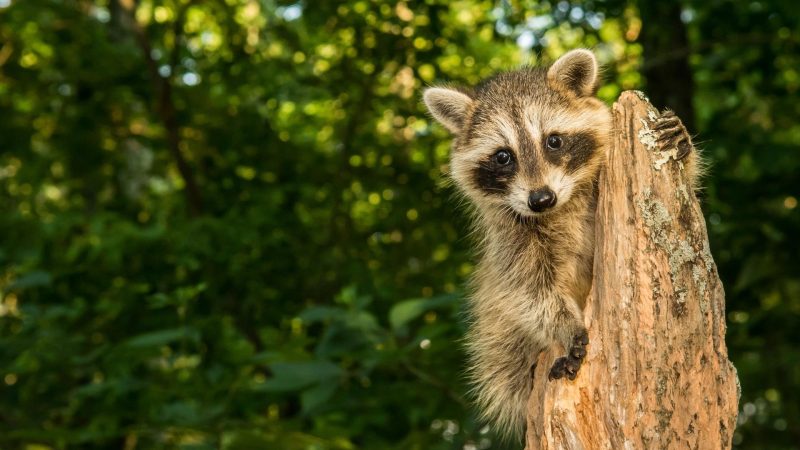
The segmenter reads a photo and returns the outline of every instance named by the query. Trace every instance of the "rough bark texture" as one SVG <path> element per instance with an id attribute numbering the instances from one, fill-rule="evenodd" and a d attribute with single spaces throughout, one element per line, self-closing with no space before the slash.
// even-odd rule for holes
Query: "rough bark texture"
<path id="1" fill-rule="evenodd" d="M 590 337 L 587 357 L 575 381 L 547 381 L 547 371 L 561 351 L 546 352 L 540 356 L 528 409 L 527 449 L 619 449 L 670 448 L 713 449 L 730 448 L 738 410 L 738 378 L 726 352 L 724 292 L 709 250 L 704 219 L 681 162 L 670 159 L 670 153 L 656 147 L 649 127 L 657 112 L 639 92 L 624 92 L 614 106 L 615 138 L 608 165 L 601 176 L 596 229 L 597 238 L 593 286 L 584 314 Z"/>

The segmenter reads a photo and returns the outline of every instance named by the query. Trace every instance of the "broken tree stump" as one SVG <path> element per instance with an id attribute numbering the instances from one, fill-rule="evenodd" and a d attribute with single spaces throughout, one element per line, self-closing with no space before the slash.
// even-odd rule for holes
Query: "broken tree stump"
<path id="1" fill-rule="evenodd" d="M 528 408 L 527 450 L 550 449 L 624 449 L 677 448 L 708 449 L 730 448 L 738 410 L 739 391 L 737 374 L 727 355 L 724 293 L 708 244 L 705 222 L 682 163 L 671 158 L 676 152 L 656 147 L 650 126 L 659 113 L 640 92 L 626 91 L 613 106 L 615 133 L 607 165 L 600 178 L 593 285 L 584 314 L 590 338 L 587 357 L 575 381 L 547 381 L 547 371 L 561 351 L 548 351 L 540 355 Z"/>

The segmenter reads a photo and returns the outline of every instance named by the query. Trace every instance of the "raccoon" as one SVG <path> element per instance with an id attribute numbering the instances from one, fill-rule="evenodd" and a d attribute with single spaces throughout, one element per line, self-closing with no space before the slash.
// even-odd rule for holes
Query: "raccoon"
<path id="1" fill-rule="evenodd" d="M 587 350 L 588 336 L 581 313 L 591 285 L 594 245 L 594 225 L 599 171 L 605 161 L 612 135 L 612 116 L 609 107 L 595 96 L 599 83 L 599 68 L 593 52 L 581 49 L 568 52 L 548 68 L 528 67 L 496 75 L 470 89 L 450 86 L 430 87 L 424 91 L 424 101 L 432 116 L 453 134 L 449 177 L 473 206 L 480 257 L 471 281 L 468 309 L 471 318 L 466 343 L 470 360 L 468 372 L 481 416 L 505 437 L 518 436 L 524 430 L 526 406 L 532 384 L 533 365 L 541 351 L 556 343 L 567 353 L 553 362 L 548 379 L 575 379 Z M 665 111 L 655 126 L 662 144 L 678 148 L 678 159 L 693 153 L 691 139 L 677 116 Z"/>

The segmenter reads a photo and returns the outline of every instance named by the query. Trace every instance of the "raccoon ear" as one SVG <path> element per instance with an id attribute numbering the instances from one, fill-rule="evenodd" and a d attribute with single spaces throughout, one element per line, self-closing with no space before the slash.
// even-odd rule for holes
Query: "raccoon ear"
<path id="1" fill-rule="evenodd" d="M 583 49 L 577 49 L 569 52 L 562 56 L 552 65 L 548 71 L 548 80 L 552 83 L 566 88 L 580 97 L 594 95 L 598 88 L 599 76 L 598 78 L 599 70 L 597 60 L 591 51 Z"/>
<path id="2" fill-rule="evenodd" d="M 450 88 L 436 87 L 432 87 L 425 90 L 423 97 L 425 103 L 428 109 L 435 119 L 453 133 L 458 133 L 462 130 L 467 112 L 473 101 L 473 99 L 463 92 Z"/>

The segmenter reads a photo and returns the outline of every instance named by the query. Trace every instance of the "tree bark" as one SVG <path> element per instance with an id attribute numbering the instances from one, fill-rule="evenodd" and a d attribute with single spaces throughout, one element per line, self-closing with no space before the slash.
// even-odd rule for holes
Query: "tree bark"
<path id="1" fill-rule="evenodd" d="M 709 248 L 705 222 L 682 163 L 669 157 L 671 153 L 656 147 L 649 127 L 658 113 L 640 92 L 624 92 L 613 107 L 615 134 L 607 165 L 600 178 L 593 285 L 584 314 L 590 338 L 586 358 L 575 380 L 547 380 L 547 371 L 561 351 L 551 351 L 540 354 L 528 408 L 527 450 L 560 449 L 730 448 L 738 410 L 739 388 L 736 370 L 727 357 L 724 294 Z"/>

